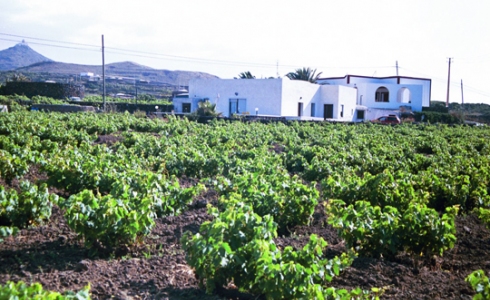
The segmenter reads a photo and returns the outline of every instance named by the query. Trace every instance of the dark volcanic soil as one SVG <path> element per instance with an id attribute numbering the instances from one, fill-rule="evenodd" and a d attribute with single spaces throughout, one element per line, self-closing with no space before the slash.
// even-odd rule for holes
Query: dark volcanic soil
<path id="1" fill-rule="evenodd" d="M 185 231 L 197 232 L 201 223 L 211 218 L 207 215 L 205 204 L 216 200 L 216 193 L 208 192 L 199 197 L 182 216 L 158 219 L 156 227 L 143 243 L 132 249 L 122 249 L 115 255 L 92 256 L 66 224 L 61 211 L 55 206 L 50 222 L 40 227 L 21 230 L 17 236 L 8 238 L 0 244 L 0 283 L 4 284 L 7 280 L 43 283 L 44 289 L 57 291 L 78 290 L 90 282 L 92 298 L 100 299 L 261 299 L 237 291 L 232 285 L 215 295 L 207 295 L 199 288 L 192 269 L 186 264 L 185 255 L 179 244 L 179 239 Z M 386 287 L 383 299 L 471 299 L 474 293 L 464 279 L 471 272 L 478 269 L 490 270 L 490 233 L 474 215 L 457 217 L 457 245 L 451 250 L 446 252 L 443 257 L 419 258 L 416 262 L 410 257 L 401 255 L 390 261 L 381 259 L 357 258 L 354 264 L 333 281 L 331 285 L 342 288 L 355 288 Z M 324 206 L 318 205 L 312 226 L 293 227 L 289 235 L 277 238 L 277 244 L 281 247 L 289 245 L 300 248 L 307 242 L 309 234 L 316 233 L 330 243 L 325 255 L 334 257 L 346 249 L 334 229 L 325 224 Z M 27 177 L 33 181 L 44 176 L 33 171 Z M 8 184 L 1 180 L 0 184 L 15 187 L 16 181 Z M 65 191 L 54 191 L 65 196 Z"/>

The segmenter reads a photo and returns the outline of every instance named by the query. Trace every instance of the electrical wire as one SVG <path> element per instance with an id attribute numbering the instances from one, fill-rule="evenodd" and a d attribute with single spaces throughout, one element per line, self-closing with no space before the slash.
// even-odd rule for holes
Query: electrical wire
<path id="1" fill-rule="evenodd" d="M 481 96 L 490 97 L 490 93 L 478 89 L 467 85 L 466 84 L 462 84 L 464 88 L 469 90 L 474 93 L 481 95 Z M 430 76 L 426 74 L 424 74 L 411 70 L 404 68 L 403 69 L 405 70 L 413 73 L 418 74 L 425 76 L 429 76 L 433 81 L 434 79 L 440 82 L 448 84 L 447 83 L 447 79 L 442 78 L 438 77 Z M 450 85 L 460 87 L 462 83 L 454 81 L 450 81 Z M 401 67 L 398 68 L 402 69 Z"/>
<path id="2" fill-rule="evenodd" d="M 132 50 L 113 47 L 104 47 L 107 53 L 125 55 L 136 57 L 177 61 L 191 62 L 222 65 L 267 68 L 275 68 L 279 65 L 270 63 L 258 63 L 238 61 L 231 61 L 211 59 L 181 56 L 149 52 Z M 4 35 L 26 39 L 30 39 L 65 44 L 96 48 L 99 50 L 55 45 L 43 43 L 30 42 L 28 43 L 47 46 L 49 46 L 79 50 L 100 51 L 101 45 L 94 45 L 54 40 L 25 36 L 4 33 L 0 33 L 0 35 Z M 342 66 L 320 66 L 315 69 L 330 69 L 334 68 L 339 69 L 350 69 L 355 68 L 360 69 L 393 68 L 390 66 L 366 66 L 362 67 Z M 295 68 L 301 68 L 301 66 L 293 65 L 281 64 L 280 67 Z M 1 38 L 0 40 L 7 40 Z M 110 51 L 115 50 L 117 51 Z"/>
<path id="3" fill-rule="evenodd" d="M 29 42 L 29 44 L 31 44 L 47 46 L 61 48 L 72 49 L 89 51 L 96 52 L 100 52 L 100 50 L 90 49 L 81 48 L 66 46 L 56 45 L 41 43 L 33 42 Z M 0 40 L 10 41 L 19 42 L 17 41 L 8 39 L 0 38 Z"/>
<path id="4" fill-rule="evenodd" d="M 29 39 L 45 41 L 59 43 L 67 44 L 84 46 L 91 47 L 101 48 L 100 45 L 93 45 L 80 43 L 76 43 L 63 41 L 56 40 L 44 39 L 40 38 L 23 36 L 5 33 L 0 33 L 0 35 L 10 36 L 15 37 L 17 37 L 25 39 Z"/>
<path id="5" fill-rule="evenodd" d="M 266 63 L 257 63 L 234 61 L 219 60 L 202 58 L 172 55 L 159 53 L 132 50 L 113 47 L 104 47 L 107 53 L 137 57 L 164 60 L 199 63 L 221 65 L 247 67 L 270 68 L 284 67 L 291 68 L 302 68 L 294 65 L 282 65 Z M 97 52 L 101 52 L 101 46 L 81 43 L 76 43 L 64 41 L 48 39 L 4 33 L 0 33 L 0 35 L 47 42 L 61 44 L 74 45 L 72 46 L 67 46 L 35 42 L 28 42 L 31 44 L 52 47 L 85 51 Z M 370 69 L 393 68 L 395 66 L 367 66 L 363 67 L 341 66 L 320 66 L 315 69 Z M 447 81 L 441 78 L 432 76 L 414 71 L 403 67 L 398 66 L 398 68 L 433 79 L 443 82 Z M 490 95 L 486 92 L 464 84 L 463 86 L 473 92 L 486 97 L 490 97 Z M 0 38 L 0 40 L 6 41 L 19 42 L 16 40 L 4 38 Z M 461 85 L 457 82 L 451 81 L 450 85 Z M 90 47 L 88 48 L 75 47 L 77 46 Z M 125 72 L 132 72 L 129 69 Z M 121 72 L 125 70 L 117 70 Z"/>

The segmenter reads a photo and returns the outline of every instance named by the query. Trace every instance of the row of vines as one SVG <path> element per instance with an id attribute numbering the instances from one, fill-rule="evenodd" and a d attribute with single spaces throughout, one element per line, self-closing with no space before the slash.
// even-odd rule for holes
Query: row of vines
<path id="1" fill-rule="evenodd" d="M 325 299 L 376 298 L 384 292 L 382 288 L 345 290 L 332 288 L 328 283 L 351 264 L 357 256 L 392 257 L 403 251 L 418 256 L 440 255 L 453 247 L 456 240 L 455 217 L 459 214 L 475 213 L 485 222 L 490 223 L 490 130 L 486 127 L 423 125 L 380 126 L 373 124 L 352 125 L 292 122 L 287 124 L 233 123 L 215 120 L 209 124 L 200 124 L 183 119 L 140 119 L 128 114 L 66 114 L 31 112 L 16 112 L 0 116 L 0 176 L 6 183 L 21 179 L 20 191 L 0 188 L 0 239 L 15 234 L 20 229 L 48 222 L 53 204 L 61 208 L 70 227 L 83 238 L 86 247 L 95 251 L 113 251 L 119 247 L 134 245 L 150 234 L 156 219 L 182 213 L 199 194 L 211 189 L 219 194 L 219 201 L 208 207 L 212 220 L 203 223 L 198 234 L 186 233 L 181 242 L 189 263 L 209 293 L 232 282 L 240 289 L 272 299 L 314 298 Z M 326 259 L 323 254 L 328 244 L 320 237 L 312 235 L 303 249 L 279 248 L 274 238 L 296 225 L 309 225 L 315 208 L 324 202 L 329 224 L 336 228 L 350 250 L 338 257 Z M 31 168 L 37 168 L 46 174 L 46 179 L 35 182 L 21 181 Z M 64 197 L 48 193 L 50 187 L 65 191 Z M 109 144 L 100 143 L 101 137 L 110 135 L 116 142 Z M 474 273 L 470 279 L 484 278 L 484 274 Z"/>

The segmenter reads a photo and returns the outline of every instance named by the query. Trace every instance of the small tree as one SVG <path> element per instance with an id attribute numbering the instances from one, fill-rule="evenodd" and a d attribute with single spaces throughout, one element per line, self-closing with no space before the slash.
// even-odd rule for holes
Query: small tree
<path id="1" fill-rule="evenodd" d="M 308 68 L 296 69 L 295 72 L 291 72 L 285 75 L 290 79 L 293 80 L 300 80 L 307 81 L 313 83 L 315 83 L 319 78 L 322 73 L 322 72 L 315 74 L 316 73 L 316 69 L 312 69 Z"/>
<path id="2" fill-rule="evenodd" d="M 208 101 L 210 100 L 203 100 L 198 103 L 198 107 L 196 111 L 193 114 L 198 117 L 217 117 L 222 115 L 222 113 L 216 111 L 216 105 Z"/>
<path id="3" fill-rule="evenodd" d="M 255 79 L 256 77 L 252 75 L 250 71 L 245 71 L 247 72 L 243 72 L 239 74 L 239 79 Z"/>

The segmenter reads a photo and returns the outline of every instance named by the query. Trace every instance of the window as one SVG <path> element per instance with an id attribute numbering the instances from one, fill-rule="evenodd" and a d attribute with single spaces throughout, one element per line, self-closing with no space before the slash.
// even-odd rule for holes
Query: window
<path id="1" fill-rule="evenodd" d="M 344 105 L 342 104 L 341 106 L 340 117 L 343 118 L 344 114 Z"/>
<path id="2" fill-rule="evenodd" d="M 376 91 L 375 96 L 375 101 L 378 102 L 389 102 L 389 92 L 387 88 L 383 87 L 379 87 Z"/>
<path id="3" fill-rule="evenodd" d="M 298 117 L 301 117 L 303 114 L 303 102 L 298 102 Z"/>
<path id="4" fill-rule="evenodd" d="M 190 113 L 191 111 L 191 103 L 182 103 L 182 112 L 185 113 Z"/>
<path id="5" fill-rule="evenodd" d="M 365 118 L 365 111 L 363 110 L 357 110 L 357 119 L 364 120 Z"/>
<path id="6" fill-rule="evenodd" d="M 246 99 L 242 99 L 236 98 L 234 99 L 229 99 L 229 115 L 231 116 L 234 114 L 242 114 L 246 112 Z"/>
<path id="7" fill-rule="evenodd" d="M 315 103 L 311 103 L 311 117 L 315 117 L 315 113 L 316 107 Z"/>

